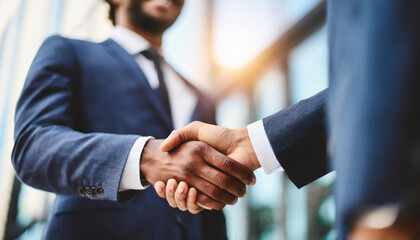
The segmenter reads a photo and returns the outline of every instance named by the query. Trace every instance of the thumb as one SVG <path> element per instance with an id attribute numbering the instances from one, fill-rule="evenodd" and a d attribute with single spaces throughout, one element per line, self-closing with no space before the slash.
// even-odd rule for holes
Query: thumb
<path id="1" fill-rule="evenodd" d="M 192 140 L 198 140 L 198 134 L 199 128 L 202 123 L 200 122 L 194 122 L 184 127 L 177 130 L 172 131 L 172 132 L 163 142 L 160 147 L 161 152 L 167 152 L 173 149 L 178 146 L 184 142 Z"/>

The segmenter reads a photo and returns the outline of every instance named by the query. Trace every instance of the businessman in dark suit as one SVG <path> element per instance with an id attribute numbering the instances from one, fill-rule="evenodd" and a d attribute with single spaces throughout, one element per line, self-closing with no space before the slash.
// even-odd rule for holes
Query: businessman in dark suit
<path id="1" fill-rule="evenodd" d="M 178 144 L 193 138 L 207 142 L 220 151 L 254 169 L 261 167 L 268 173 L 282 169 L 297 186 L 301 187 L 329 171 L 326 150 L 327 137 L 333 166 L 337 172 L 335 195 L 337 206 L 337 227 L 340 239 L 417 239 L 420 214 L 418 205 L 420 184 L 418 174 L 420 170 L 419 150 L 420 130 L 420 72 L 417 67 L 420 62 L 420 3 L 416 1 L 366 0 L 329 0 L 328 6 L 329 51 L 330 55 L 330 85 L 329 89 L 275 114 L 241 129 L 234 130 L 196 123 L 174 132 L 162 146 L 162 150 L 167 151 Z M 165 185 L 159 182 L 155 187 L 161 197 L 167 197 L 172 206 L 188 207 L 194 199 L 178 193 L 168 195 L 163 192 Z M 176 182 L 169 182 L 168 187 L 176 187 Z"/>
<path id="2" fill-rule="evenodd" d="M 47 239 L 226 239 L 225 219 L 221 211 L 205 211 L 197 215 L 171 208 L 147 186 L 159 180 L 165 181 L 171 178 L 186 182 L 207 195 L 197 202 L 214 209 L 221 209 L 226 204 L 234 203 L 246 190 L 244 183 L 250 184 L 254 176 L 248 168 L 226 157 L 206 144 L 198 142 L 185 143 L 172 153 L 163 153 L 158 149 L 161 141 L 155 139 L 164 138 L 175 128 L 180 128 L 193 119 L 215 124 L 214 105 L 206 96 L 177 74 L 164 60 L 160 53 L 163 32 L 176 20 L 183 6 L 183 0 L 159 1 L 109 0 L 111 18 L 116 26 L 111 38 L 102 43 L 96 43 L 53 36 L 45 41 L 36 56 L 29 71 L 16 109 L 15 124 L 15 144 L 12 157 L 14 167 L 19 178 L 28 185 L 58 194 L 43 235 Z"/>

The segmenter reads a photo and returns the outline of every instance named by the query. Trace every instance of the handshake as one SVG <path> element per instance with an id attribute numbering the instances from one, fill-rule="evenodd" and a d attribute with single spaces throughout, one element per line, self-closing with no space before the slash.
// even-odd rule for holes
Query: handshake
<path id="1" fill-rule="evenodd" d="M 166 198 L 170 206 L 196 214 L 205 209 L 209 210 L 213 209 L 220 210 L 227 204 L 234 205 L 238 198 L 246 195 L 246 185 L 253 185 L 257 182 L 253 171 L 261 166 L 253 149 L 246 127 L 238 129 L 230 129 L 200 122 L 193 122 L 185 127 L 172 132 L 166 140 L 151 140 L 146 144 L 141 157 L 140 171 L 143 181 L 153 185 L 158 195 L 162 198 Z"/>

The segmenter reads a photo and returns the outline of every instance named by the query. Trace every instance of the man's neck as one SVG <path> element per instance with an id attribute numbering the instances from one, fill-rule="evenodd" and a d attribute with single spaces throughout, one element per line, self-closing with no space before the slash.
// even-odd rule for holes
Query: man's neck
<path id="1" fill-rule="evenodd" d="M 143 31 L 134 27 L 130 25 L 121 25 L 124 27 L 138 34 L 144 38 L 144 39 L 150 43 L 151 47 L 156 48 L 160 48 L 162 44 L 162 34 L 155 34 Z"/>

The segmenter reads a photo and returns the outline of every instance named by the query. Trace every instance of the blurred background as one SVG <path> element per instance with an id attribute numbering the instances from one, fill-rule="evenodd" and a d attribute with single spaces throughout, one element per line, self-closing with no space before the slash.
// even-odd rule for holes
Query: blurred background
<path id="1" fill-rule="evenodd" d="M 327 34 L 325 26 L 325 1 L 318 0 L 186 0 L 184 10 L 175 25 L 167 31 L 164 40 L 164 54 L 167 61 L 179 72 L 193 83 L 213 96 L 218 103 L 217 116 L 218 124 L 232 128 L 237 128 L 264 117 L 312 95 L 327 87 Z M 0 197 L 0 239 L 39 239 L 55 195 L 37 190 L 20 183 L 16 178 L 11 163 L 11 153 L 13 146 L 13 119 L 15 106 L 30 64 L 40 45 L 46 37 L 54 34 L 100 42 L 106 39 L 112 31 L 112 24 L 108 20 L 108 6 L 101 0 L 0 0 Z M 334 204 L 331 194 L 331 186 L 335 177 L 333 173 L 299 190 L 281 173 L 267 175 L 261 170 L 257 170 L 257 185 L 250 188 L 247 197 L 239 201 L 237 205 L 225 207 L 229 238 L 234 240 L 265 239 L 302 240 L 307 239 L 334 239 Z"/>

